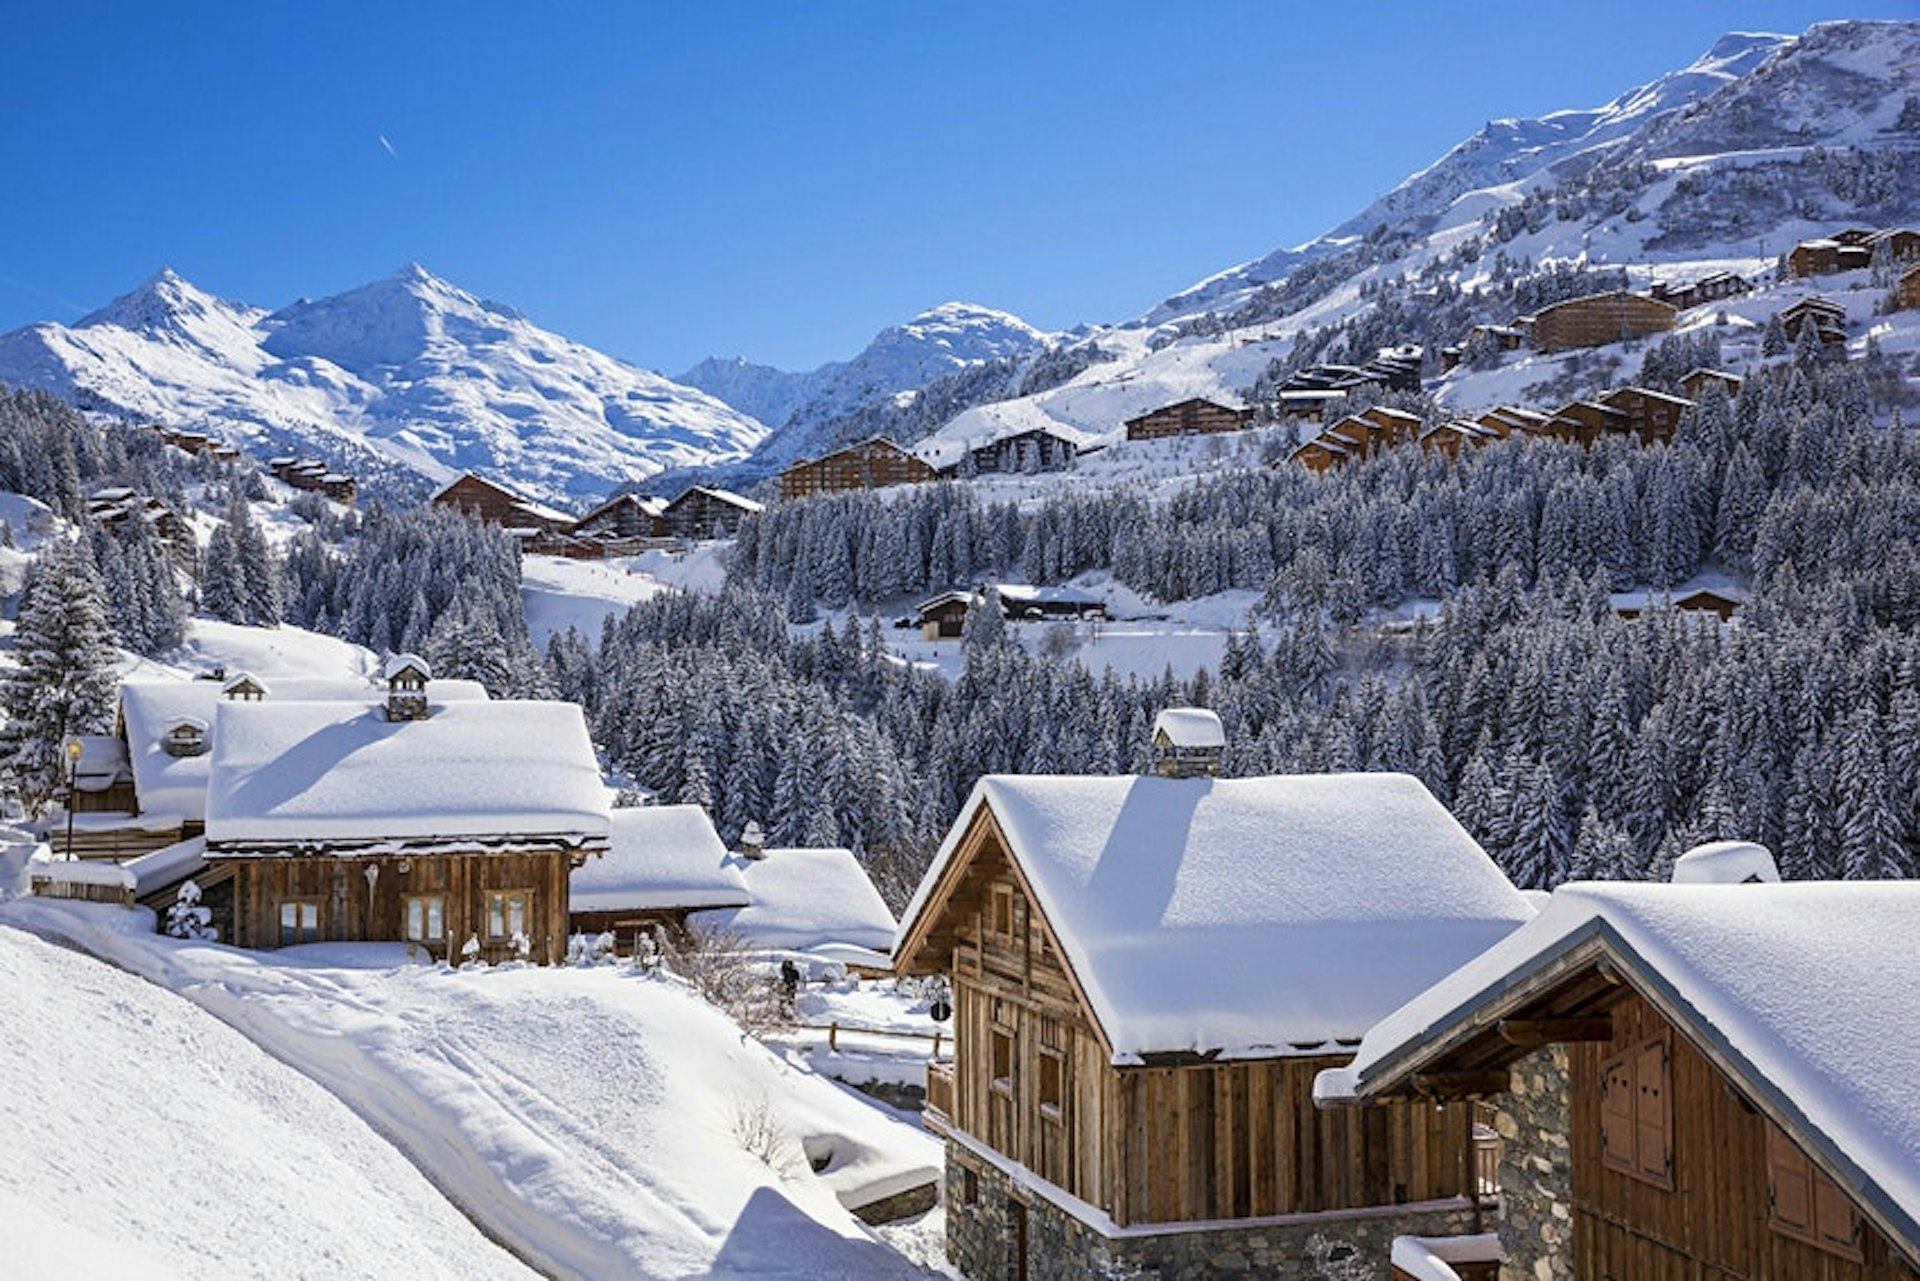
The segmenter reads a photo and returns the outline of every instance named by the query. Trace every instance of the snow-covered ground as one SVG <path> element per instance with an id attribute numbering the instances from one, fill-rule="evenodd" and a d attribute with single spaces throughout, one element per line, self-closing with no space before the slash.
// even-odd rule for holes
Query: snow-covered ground
<path id="1" fill-rule="evenodd" d="M 400 947 L 330 944 L 263 955 L 152 936 L 145 912 L 19 898 L 0 908 L 0 921 L 63 937 L 194 1002 L 320 1083 L 389 1138 L 468 1214 L 540 1271 L 563 1277 L 899 1277 L 925 1275 L 845 1208 L 934 1180 L 942 1155 L 932 1136 L 760 1045 L 673 979 L 632 974 L 623 969 L 517 968 L 459 971 L 409 963 Z M 900 1230 L 910 1242 L 938 1234 L 924 1223 Z"/>
<path id="2" fill-rule="evenodd" d="M 192 1003 L 117 968 L 5 926 L 0 928 L 0 1123 L 8 1155 L 0 1164 L 0 1222 L 8 1277 L 530 1277 L 534 1273 L 486 1238 L 360 1117 L 322 1088 Z"/>

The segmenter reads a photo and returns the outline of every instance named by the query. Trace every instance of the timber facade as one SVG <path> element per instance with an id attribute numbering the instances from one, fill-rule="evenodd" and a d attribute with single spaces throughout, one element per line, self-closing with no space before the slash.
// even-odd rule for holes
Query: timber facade
<path id="1" fill-rule="evenodd" d="M 564 847 L 549 850 L 385 855 L 363 858 L 322 854 L 228 857 L 210 848 L 208 861 L 216 870 L 232 870 L 233 933 L 229 940 L 237 946 L 266 950 L 308 942 L 387 941 L 408 943 L 440 960 L 460 961 L 466 940 L 478 937 L 481 959 L 492 963 L 516 958 L 516 933 L 529 940 L 528 959 L 553 965 L 563 960 L 568 933 L 568 878 L 575 856 Z"/>
<path id="2" fill-rule="evenodd" d="M 1160 408 L 1125 422 L 1127 440 L 1151 440 L 1179 436 L 1239 431 L 1253 425 L 1253 410 L 1238 409 L 1200 398 L 1193 398 Z"/>
<path id="3" fill-rule="evenodd" d="M 1395 1103 L 1343 1113 L 1315 1111 L 1311 1092 L 1316 1071 L 1349 1061 L 1341 1052 L 1218 1062 L 1195 1056 L 1121 1067 L 987 805 L 980 807 L 939 890 L 895 956 L 902 973 L 945 968 L 954 992 L 955 1059 L 930 1070 L 928 1125 L 949 1136 L 949 1182 L 962 1190 L 962 1209 L 948 1216 L 948 1254 L 970 1275 L 1080 1275 L 1118 1248 L 1095 1223 L 1056 1234 L 1054 1256 L 1033 1258 L 1039 1221 L 1072 1219 L 1076 1200 L 1123 1229 L 1206 1224 L 1213 1249 L 1227 1255 L 1246 1244 L 1237 1221 L 1269 1229 L 1307 1215 L 1322 1234 L 1379 1229 L 1380 1216 L 1413 1215 L 1414 1230 L 1443 1218 L 1458 1231 L 1476 1209 L 1469 1106 Z M 1016 1167 L 1042 1180 L 1050 1192 L 980 1198 L 980 1181 L 1001 1187 Z M 1176 1239 L 1128 1232 L 1127 1249 L 1162 1261 Z M 1366 1208 L 1380 1213 L 1331 1222 L 1317 1216 Z M 1219 1269 L 1194 1264 L 1180 1275 L 1219 1276 Z M 1305 1253 L 1269 1274 L 1293 1277 Z"/>
<path id="4" fill-rule="evenodd" d="M 1672 330 L 1678 311 L 1673 305 L 1653 298 L 1617 290 L 1573 299 L 1545 307 L 1533 315 L 1530 331 L 1533 347 L 1548 352 L 1603 345 Z"/>
<path id="5" fill-rule="evenodd" d="M 1818 1278 L 1822 1281 L 1914 1281 L 1916 1274 L 1863 1218 L 1845 1192 L 1815 1168 L 1793 1138 L 1744 1099 L 1738 1087 L 1648 1001 L 1629 990 L 1610 1003 L 1611 1038 L 1570 1047 L 1571 1153 L 1574 1275 L 1668 1281 Z"/>
<path id="6" fill-rule="evenodd" d="M 885 438 L 877 437 L 812 460 L 798 462 L 781 473 L 777 482 L 780 501 L 790 501 L 819 494 L 872 489 L 902 484 L 925 483 L 939 478 L 934 467 Z"/>

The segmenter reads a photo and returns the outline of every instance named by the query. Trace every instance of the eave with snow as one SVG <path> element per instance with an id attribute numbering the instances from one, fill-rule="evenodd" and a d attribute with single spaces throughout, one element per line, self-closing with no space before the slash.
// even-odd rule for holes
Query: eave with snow
<path id="1" fill-rule="evenodd" d="M 1105 1239 L 1139 1241 L 1195 1222 L 1273 1224 L 1336 1212 L 1390 1217 L 1406 1231 L 1459 1231 L 1474 1212 L 1464 1172 L 1469 1144 L 1467 1109 L 1394 1105 L 1364 1125 L 1328 1130 L 1314 1122 L 1309 1095 L 1314 1072 L 1344 1063 L 1366 1027 L 1400 1001 L 1518 927 L 1533 910 L 1488 857 L 1416 780 L 1395 774 L 1251 779 L 991 776 L 979 781 L 905 913 L 893 959 L 901 975 L 948 974 L 955 994 L 955 1064 L 928 1077 L 933 1123 L 948 1133 L 950 1164 L 1010 1181 Z"/>
<path id="2" fill-rule="evenodd" d="M 1555 1275 L 1635 1275 L 1701 1270 L 1717 1275 L 1908 1279 L 1920 1274 L 1920 1091 L 1920 1035 L 1912 1018 L 1912 941 L 1920 920 L 1920 886 L 1908 882 L 1780 883 L 1760 847 L 1728 842 L 1695 851 L 1680 884 L 1576 884 L 1560 887 L 1536 919 L 1379 1022 L 1348 1067 L 1320 1074 L 1315 1094 L 1329 1108 L 1393 1098 L 1499 1097 L 1524 1078 L 1527 1116 L 1563 1117 L 1564 1130 L 1517 1124 L 1506 1161 L 1520 1168 L 1538 1160 L 1573 1228 L 1555 1252 L 1517 1221 L 1503 1227 L 1510 1265 L 1552 1267 Z"/>
<path id="3" fill-rule="evenodd" d="M 458 953 L 469 938 L 486 959 L 559 960 L 567 937 L 570 870 L 608 841 L 607 799 L 581 712 L 574 705 L 548 702 L 457 702 L 440 705 L 419 719 L 393 717 L 366 702 L 223 703 L 215 717 L 206 809 L 207 859 L 212 870 L 233 877 L 233 943 L 254 948 L 324 941 L 405 941 L 441 958 Z"/>

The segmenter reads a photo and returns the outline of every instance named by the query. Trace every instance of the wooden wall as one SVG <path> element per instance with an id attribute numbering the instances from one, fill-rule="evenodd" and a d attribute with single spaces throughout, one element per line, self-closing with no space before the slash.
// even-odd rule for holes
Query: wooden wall
<path id="1" fill-rule="evenodd" d="M 1884 1239 L 1862 1221 L 1857 1260 L 1788 1237 L 1769 1225 L 1767 1138 L 1772 1123 L 1742 1102 L 1729 1081 L 1640 997 L 1631 994 L 1612 1011 L 1614 1034 L 1611 1043 L 1571 1046 L 1574 1276 L 1639 1281 L 1774 1281 L 1793 1277 L 1818 1281 L 1914 1281 L 1916 1274 L 1900 1262 Z M 1602 1065 L 1661 1038 L 1667 1043 L 1672 1162 L 1669 1189 L 1609 1167 L 1601 1156 Z"/>
<path id="2" fill-rule="evenodd" d="M 1533 319 L 1532 340 L 1537 349 L 1549 351 L 1600 345 L 1672 329 L 1677 310 L 1664 302 L 1632 294 L 1612 293 L 1571 300 L 1542 309 Z"/>
<path id="3" fill-rule="evenodd" d="M 1310 1097 L 1315 1073 L 1350 1061 L 1347 1054 L 1166 1067 L 1115 1068 L 1077 997 L 1053 939 L 1022 893 L 995 835 L 988 836 L 963 899 L 951 972 L 956 1000 L 953 1124 L 1074 1195 L 1109 1212 L 1119 1225 L 1238 1218 L 1414 1202 L 1463 1194 L 1470 1187 L 1468 1105 L 1384 1104 L 1355 1109 L 1316 1110 Z"/>
<path id="4" fill-rule="evenodd" d="M 1250 410 L 1239 410 L 1204 400 L 1190 400 L 1168 406 L 1126 422 L 1126 439 L 1131 440 L 1148 440 L 1176 436 L 1241 430 L 1251 426 L 1253 416 Z"/>
<path id="5" fill-rule="evenodd" d="M 812 461 L 797 463 L 780 474 L 779 493 L 782 502 L 822 493 L 851 491 L 910 483 L 926 483 L 939 478 L 933 467 L 889 442 L 875 441 L 852 446 Z"/>
<path id="6" fill-rule="evenodd" d="M 322 941 L 405 941 L 404 899 L 411 894 L 433 894 L 445 897 L 446 941 L 429 948 L 436 956 L 457 958 L 468 937 L 480 935 L 483 959 L 493 962 L 512 958 L 511 941 L 487 937 L 486 893 L 496 890 L 531 890 L 527 932 L 532 942 L 531 959 L 551 964 L 563 960 L 568 933 L 568 881 L 572 858 L 563 850 L 541 852 L 414 855 L 403 873 L 400 857 L 345 858 L 311 855 L 271 858 L 224 858 L 212 851 L 208 858 L 217 868 L 231 867 L 234 877 L 234 933 L 231 941 L 241 947 L 272 949 L 280 945 L 280 904 L 287 899 L 315 900 L 319 905 L 319 932 Z M 366 874 L 370 867 L 379 871 L 370 886 Z"/>

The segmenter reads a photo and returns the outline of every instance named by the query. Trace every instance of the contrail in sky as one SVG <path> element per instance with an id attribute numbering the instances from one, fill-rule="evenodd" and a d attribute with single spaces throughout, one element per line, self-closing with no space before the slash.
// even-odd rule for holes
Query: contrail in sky
<path id="1" fill-rule="evenodd" d="M 385 134 L 377 135 L 380 144 L 390 156 L 397 159 L 397 152 Z"/>

